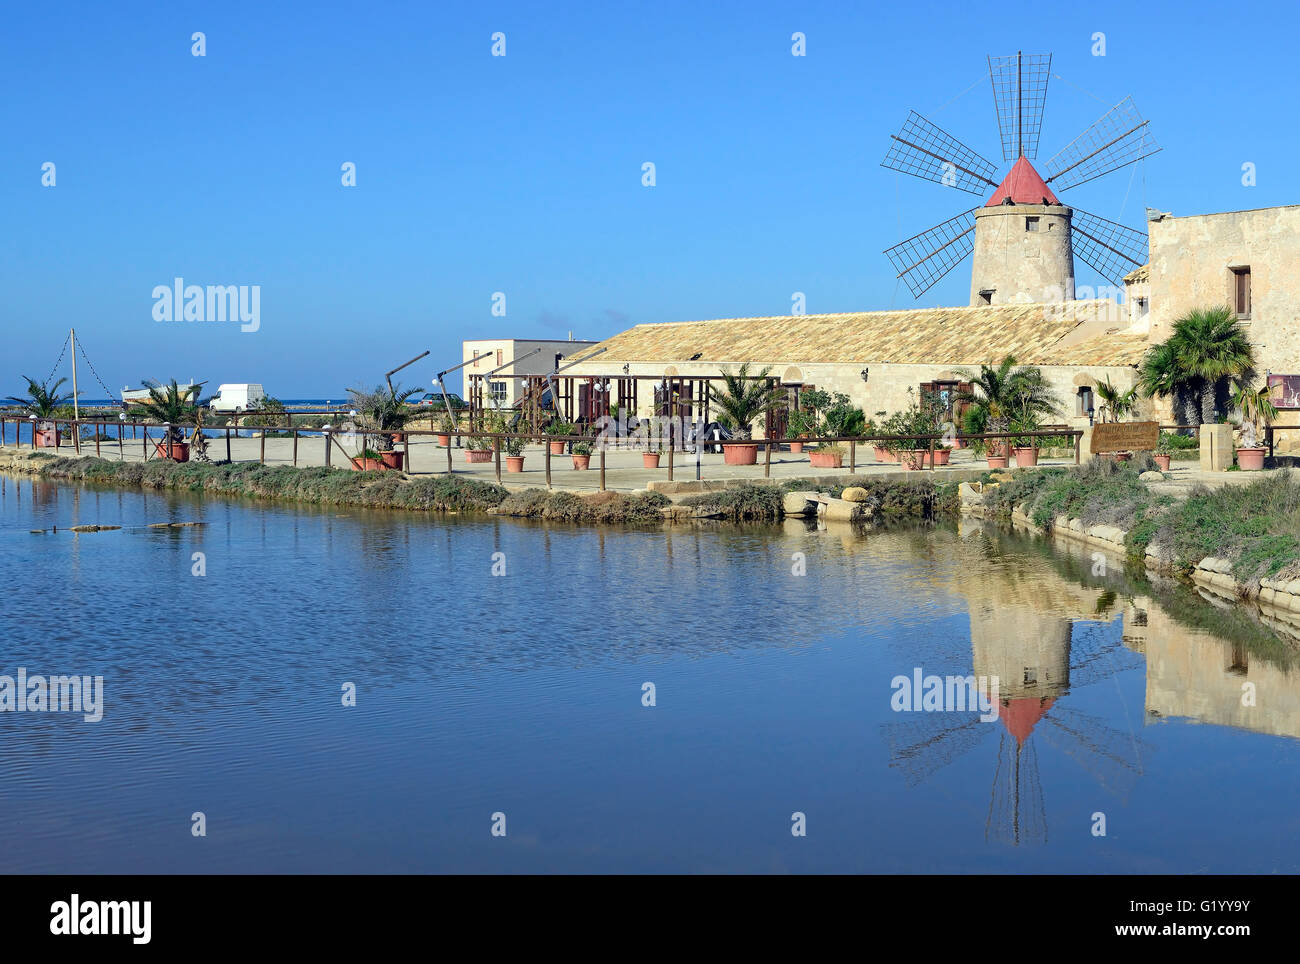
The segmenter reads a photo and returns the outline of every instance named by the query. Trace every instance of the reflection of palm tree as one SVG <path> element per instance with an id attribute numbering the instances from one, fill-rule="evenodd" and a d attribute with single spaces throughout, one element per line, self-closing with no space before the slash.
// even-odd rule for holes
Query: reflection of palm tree
<path id="1" fill-rule="evenodd" d="M 1045 808 L 1039 776 L 1035 732 L 1041 733 L 1043 740 L 1084 767 L 1107 789 L 1124 793 L 1141 770 L 1139 740 L 1060 702 L 1071 689 L 1089 685 L 1141 664 L 1140 658 L 1127 649 L 1107 624 L 1068 622 L 1069 631 L 1059 636 L 1067 678 L 1039 681 L 1026 666 L 1025 679 L 1007 681 L 1000 686 L 999 710 L 1000 734 L 986 833 L 1016 845 L 1025 842 L 1044 842 L 1047 834 Z M 884 725 L 891 748 L 891 766 L 901 771 L 908 786 L 916 786 L 979 744 L 992 727 L 979 721 L 977 714 L 925 713 L 903 722 Z M 952 675 L 967 675 L 964 665 L 960 674 L 954 666 Z"/>

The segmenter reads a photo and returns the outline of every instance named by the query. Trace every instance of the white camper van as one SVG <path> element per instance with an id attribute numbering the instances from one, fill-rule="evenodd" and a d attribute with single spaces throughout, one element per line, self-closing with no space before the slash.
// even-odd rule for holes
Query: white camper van
<path id="1" fill-rule="evenodd" d="M 260 408 L 266 397 L 261 384 L 253 383 L 237 383 L 219 385 L 218 394 L 211 402 L 211 409 L 216 412 L 234 412 L 253 411 Z"/>

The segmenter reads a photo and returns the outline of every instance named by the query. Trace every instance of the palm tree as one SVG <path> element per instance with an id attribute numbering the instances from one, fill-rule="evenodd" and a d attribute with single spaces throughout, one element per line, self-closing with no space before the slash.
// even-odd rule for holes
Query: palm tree
<path id="1" fill-rule="evenodd" d="M 23 376 L 27 384 L 27 396 L 10 396 L 4 400 L 27 409 L 30 413 L 42 419 L 52 418 L 57 410 L 72 400 L 73 394 L 69 392 L 60 394 L 59 388 L 68 380 L 62 377 L 52 385 L 47 382 L 41 383 L 30 377 Z"/>
<path id="2" fill-rule="evenodd" d="M 417 412 L 413 407 L 407 404 L 409 399 L 424 391 L 418 387 L 403 391 L 399 385 L 390 389 L 380 386 L 369 392 L 352 389 L 348 389 L 362 430 L 378 451 L 384 452 L 393 450 L 393 434 L 401 432 Z"/>
<path id="3" fill-rule="evenodd" d="M 144 383 L 149 393 L 148 399 L 141 399 L 136 404 L 139 410 L 154 421 L 166 424 L 165 441 L 170 444 L 184 442 L 184 434 L 179 426 L 186 424 L 198 424 L 201 417 L 199 398 L 204 382 L 180 387 L 174 378 L 165 386 L 151 380 Z"/>
<path id="4" fill-rule="evenodd" d="M 1199 422 L 1199 408 L 1197 401 L 1199 390 L 1196 380 L 1188 377 L 1178 363 L 1177 344 L 1171 339 L 1151 347 L 1144 356 L 1139 368 L 1138 386 L 1143 395 L 1150 398 L 1171 398 L 1175 420 L 1190 425 Z"/>
<path id="5" fill-rule="evenodd" d="M 1007 355 L 997 367 L 982 364 L 979 371 L 961 370 L 956 373 L 962 381 L 970 383 L 970 389 L 958 392 L 956 400 L 970 403 L 966 420 L 968 426 L 982 426 L 985 432 L 994 434 L 1007 432 L 1013 420 L 1022 423 L 1035 422 L 1039 416 L 1058 414 L 1060 403 L 1038 366 L 1017 367 L 1015 356 Z"/>
<path id="6" fill-rule="evenodd" d="M 1134 411 L 1138 389 L 1136 385 L 1125 391 L 1121 390 L 1111 382 L 1108 375 L 1105 381 L 1097 384 L 1097 392 L 1104 402 L 1105 412 L 1104 421 L 1120 422 Z"/>
<path id="7" fill-rule="evenodd" d="M 1235 389 L 1232 400 L 1234 405 L 1241 412 L 1243 427 L 1243 448 L 1256 447 L 1260 422 L 1270 422 L 1278 416 L 1278 410 L 1271 400 L 1269 387 L 1265 385 L 1257 389 L 1251 389 L 1243 380 L 1235 383 Z"/>
<path id="8" fill-rule="evenodd" d="M 760 415 L 786 403 L 786 392 L 778 386 L 769 386 L 767 381 L 771 368 L 766 366 L 756 375 L 749 375 L 749 363 L 743 363 L 735 373 L 722 369 L 721 374 L 725 385 L 721 391 L 710 385 L 710 400 L 716 406 L 722 418 L 732 426 L 736 437 L 742 439 L 752 439 L 751 421 Z"/>
<path id="9" fill-rule="evenodd" d="M 1199 423 L 1213 423 L 1218 413 L 1218 400 L 1226 387 L 1226 379 L 1243 377 L 1254 368 L 1254 351 L 1232 308 L 1225 306 L 1194 309 L 1175 322 L 1169 340 L 1173 345 L 1177 368 L 1186 380 L 1195 380 L 1199 390 L 1200 410 Z"/>

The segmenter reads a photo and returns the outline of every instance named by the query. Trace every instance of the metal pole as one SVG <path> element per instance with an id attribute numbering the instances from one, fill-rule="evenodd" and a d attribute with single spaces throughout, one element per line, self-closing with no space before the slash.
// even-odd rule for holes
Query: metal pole
<path id="1" fill-rule="evenodd" d="M 75 328 L 70 328 L 70 339 L 72 370 L 74 413 L 74 419 L 79 419 L 79 408 L 77 378 L 76 357 L 76 349 Z M 78 431 L 74 428 L 74 432 Z"/>

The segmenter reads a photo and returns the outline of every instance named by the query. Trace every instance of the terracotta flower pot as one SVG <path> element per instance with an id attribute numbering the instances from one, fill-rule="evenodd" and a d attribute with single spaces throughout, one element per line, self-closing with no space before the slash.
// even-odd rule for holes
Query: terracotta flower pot
<path id="1" fill-rule="evenodd" d="M 381 459 L 362 458 L 353 456 L 350 460 L 353 471 L 384 471 L 386 467 Z"/>
<path id="2" fill-rule="evenodd" d="M 723 443 L 724 465 L 754 465 L 757 461 L 758 446 L 754 444 L 733 444 Z"/>
<path id="3" fill-rule="evenodd" d="M 492 450 L 488 449 L 465 449 L 465 461 L 468 463 L 484 463 L 492 461 L 493 455 Z"/>
<path id="4" fill-rule="evenodd" d="M 41 448 L 52 448 L 58 446 L 59 438 L 59 432 L 55 429 L 48 429 L 44 430 L 38 430 L 35 435 L 36 447 Z"/>
<path id="5" fill-rule="evenodd" d="M 1238 448 L 1236 452 L 1238 465 L 1241 471 L 1257 471 L 1263 469 L 1266 449 L 1260 448 Z"/>
<path id="6" fill-rule="evenodd" d="M 183 442 L 174 442 L 170 443 L 155 443 L 155 453 L 157 458 L 168 459 L 178 462 L 187 462 L 189 458 L 189 443 Z"/>
<path id="7" fill-rule="evenodd" d="M 549 443 L 551 455 L 563 455 L 566 443 L 562 441 L 550 441 Z"/>
<path id="8" fill-rule="evenodd" d="M 572 454 L 573 468 L 576 470 L 585 470 L 589 469 L 591 455 L 584 455 Z"/>
<path id="9" fill-rule="evenodd" d="M 507 465 L 507 471 L 513 473 L 521 473 L 523 470 L 524 456 L 520 455 L 518 456 L 508 455 L 505 457 Z"/>
<path id="10" fill-rule="evenodd" d="M 813 451 L 809 453 L 811 465 L 818 468 L 838 468 L 842 467 L 842 453 L 836 452 Z"/>
<path id="11" fill-rule="evenodd" d="M 789 451 L 793 454 L 799 454 L 803 452 L 804 446 L 804 442 L 791 442 L 789 445 Z"/>
<path id="12" fill-rule="evenodd" d="M 659 467 L 660 457 L 660 453 L 643 452 L 642 454 L 644 467 L 650 469 L 655 469 Z"/>
<path id="13" fill-rule="evenodd" d="M 451 442 L 451 438 L 450 434 L 445 434 L 438 433 L 434 434 L 435 444 L 440 447 L 450 447 Z"/>
<path id="14" fill-rule="evenodd" d="M 950 462 L 951 450 L 947 448 L 935 448 L 933 456 L 933 461 L 935 466 L 948 465 Z"/>
<path id="15" fill-rule="evenodd" d="M 403 468 L 404 452 L 394 450 L 381 453 L 381 461 L 386 468 L 401 471 Z"/>
<path id="16" fill-rule="evenodd" d="M 1008 465 L 1008 457 L 1004 455 L 996 456 L 991 454 L 987 456 L 987 464 L 989 469 L 1005 469 Z"/>
<path id="17" fill-rule="evenodd" d="M 882 446 L 874 444 L 873 449 L 875 460 L 882 463 L 891 461 L 891 454 Z"/>
<path id="18" fill-rule="evenodd" d="M 1152 456 L 1159 470 L 1166 473 L 1170 468 L 1171 458 L 1171 454 L 1161 454 L 1157 453 Z"/>
<path id="19" fill-rule="evenodd" d="M 403 433 L 391 433 L 390 437 L 393 444 L 399 444 L 403 441 L 404 437 Z"/>
<path id="20" fill-rule="evenodd" d="M 899 464 L 907 471 L 920 470 L 927 459 L 927 452 L 915 451 L 904 451 L 899 453 Z"/>
<path id="21" fill-rule="evenodd" d="M 1113 454 L 1114 460 L 1118 462 L 1126 462 L 1132 459 L 1132 452 L 1118 452 Z"/>
<path id="22" fill-rule="evenodd" d="M 1016 462 L 1018 467 L 1032 467 L 1037 465 L 1037 449 L 1032 446 L 1017 446 L 1013 449 Z"/>

